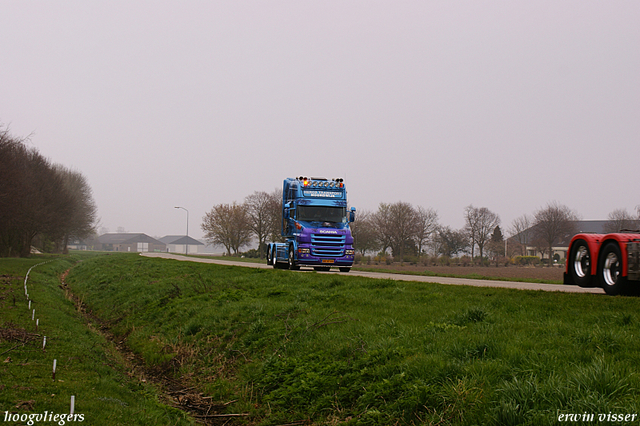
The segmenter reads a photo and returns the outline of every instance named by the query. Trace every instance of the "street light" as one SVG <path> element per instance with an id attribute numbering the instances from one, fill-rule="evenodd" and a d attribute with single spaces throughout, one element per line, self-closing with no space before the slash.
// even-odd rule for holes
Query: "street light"
<path id="1" fill-rule="evenodd" d="M 186 208 L 178 206 L 174 207 L 174 208 L 178 209 L 182 209 L 186 211 L 187 213 L 187 221 L 186 236 L 187 238 L 185 242 L 185 254 L 188 255 L 188 224 L 189 212 Z"/>

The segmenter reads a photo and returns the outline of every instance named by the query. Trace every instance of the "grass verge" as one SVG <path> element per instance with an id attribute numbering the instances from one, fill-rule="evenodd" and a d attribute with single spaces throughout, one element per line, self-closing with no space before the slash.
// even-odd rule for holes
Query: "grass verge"
<path id="1" fill-rule="evenodd" d="M 347 424 L 351 425 L 430 424 L 450 425 L 557 424 L 560 414 L 637 414 L 640 410 L 640 380 L 635 367 L 640 364 L 640 319 L 637 298 L 441 285 L 323 274 L 181 262 L 122 254 L 90 258 L 74 267 L 67 280 L 74 293 L 149 367 L 163 375 L 194 384 L 231 413 L 249 414 L 237 422 L 266 425 L 293 424 Z"/>
<path id="2" fill-rule="evenodd" d="M 185 425 L 194 423 L 183 412 L 163 404 L 156 388 L 138 378 L 126 367 L 127 363 L 111 343 L 88 325 L 72 303 L 66 299 L 58 276 L 81 260 L 89 262 L 92 255 L 76 254 L 62 257 L 40 256 L 28 259 L 0 259 L 0 420 L 19 418 L 23 420 L 5 424 L 26 424 L 31 420 L 38 424 L 53 424 L 34 416 L 47 412 L 51 423 L 54 415 L 69 415 L 71 396 L 75 396 L 75 413 L 81 416 L 85 424 L 98 425 L 139 425 L 160 424 Z M 24 291 L 24 278 L 29 268 L 42 262 L 48 262 L 31 269 L 27 284 L 31 305 L 30 309 Z M 53 373 L 54 359 L 56 363 L 55 380 Z M 46 336 L 46 346 L 42 347 Z"/>

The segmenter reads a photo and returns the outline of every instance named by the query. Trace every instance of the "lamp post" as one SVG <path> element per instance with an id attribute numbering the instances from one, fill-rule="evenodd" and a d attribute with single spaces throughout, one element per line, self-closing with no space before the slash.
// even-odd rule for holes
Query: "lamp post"
<path id="1" fill-rule="evenodd" d="M 186 211 L 187 213 L 187 219 L 186 226 L 187 224 L 186 231 L 186 238 L 187 238 L 185 242 L 185 255 L 188 255 L 188 224 L 189 212 L 186 208 L 178 206 L 174 207 L 177 209 L 182 209 Z"/>

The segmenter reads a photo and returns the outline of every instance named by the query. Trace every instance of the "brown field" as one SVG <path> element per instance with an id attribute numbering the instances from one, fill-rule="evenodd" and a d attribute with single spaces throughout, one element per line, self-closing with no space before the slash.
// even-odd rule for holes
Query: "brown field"
<path id="1" fill-rule="evenodd" d="M 520 266 L 497 267 L 495 266 L 482 267 L 478 266 L 429 266 L 394 263 L 390 265 L 384 264 L 376 264 L 372 263 L 367 265 L 359 264 L 353 269 L 380 270 L 391 270 L 395 272 L 422 273 L 433 273 L 437 275 L 453 275 L 458 276 L 475 275 L 490 278 L 513 279 L 527 279 L 553 281 L 561 283 L 563 279 L 564 266 L 544 267 Z"/>

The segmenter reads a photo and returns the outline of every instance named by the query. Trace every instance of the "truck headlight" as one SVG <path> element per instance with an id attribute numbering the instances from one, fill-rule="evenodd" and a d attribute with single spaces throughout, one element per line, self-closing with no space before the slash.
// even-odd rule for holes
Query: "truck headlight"
<path id="1" fill-rule="evenodd" d="M 310 254 L 310 249 L 308 248 L 299 248 L 298 251 L 299 254 Z"/>
<path id="2" fill-rule="evenodd" d="M 346 249 L 345 251 L 345 255 L 353 255 L 355 254 L 355 250 L 353 249 Z"/>

